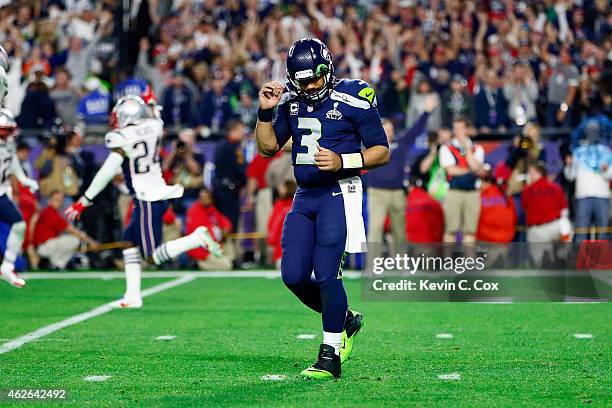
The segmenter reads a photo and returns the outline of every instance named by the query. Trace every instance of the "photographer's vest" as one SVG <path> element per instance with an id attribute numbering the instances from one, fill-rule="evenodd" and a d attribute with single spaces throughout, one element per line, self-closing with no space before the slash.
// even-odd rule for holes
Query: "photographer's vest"
<path id="1" fill-rule="evenodd" d="M 57 190 L 62 192 L 69 197 L 73 197 L 77 195 L 80 187 L 80 181 L 76 172 L 72 167 L 70 157 L 57 155 L 52 159 L 52 171 L 45 177 L 41 177 L 39 184 L 41 197 L 48 197 L 53 191 Z"/>
<path id="2" fill-rule="evenodd" d="M 470 171 L 464 175 L 456 176 L 452 176 L 448 175 L 449 185 L 449 189 L 461 190 L 468 191 L 476 190 L 476 183 L 478 179 L 476 175 Z M 469 170 L 469 166 L 466 158 L 462 155 L 460 151 L 456 146 L 452 145 L 448 145 L 449 150 L 453 155 L 456 161 L 458 167 Z M 473 153 L 475 150 L 473 145 L 471 148 Z"/>

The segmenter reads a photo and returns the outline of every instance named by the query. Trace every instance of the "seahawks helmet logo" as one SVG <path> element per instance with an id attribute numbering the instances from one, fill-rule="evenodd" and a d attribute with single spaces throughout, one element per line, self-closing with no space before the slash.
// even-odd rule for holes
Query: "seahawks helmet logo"
<path id="1" fill-rule="evenodd" d="M 327 48 L 328 47 L 323 46 L 321 50 L 321 54 L 324 59 L 328 61 L 331 59 L 330 54 Z"/>

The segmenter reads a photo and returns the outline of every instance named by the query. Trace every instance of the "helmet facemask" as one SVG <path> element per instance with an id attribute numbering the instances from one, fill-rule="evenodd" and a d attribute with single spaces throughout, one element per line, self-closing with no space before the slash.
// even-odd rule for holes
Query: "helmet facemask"
<path id="1" fill-rule="evenodd" d="M 313 74 L 308 70 L 295 73 L 295 79 L 288 75 L 288 79 L 295 88 L 297 95 L 310 105 L 316 105 L 324 101 L 329 95 L 331 91 L 332 75 L 328 67 L 321 63 L 316 70 L 318 71 Z M 303 86 L 312 82 L 320 80 L 323 77 L 323 84 L 321 88 L 317 90 L 310 91 L 303 89 Z"/>
<path id="2" fill-rule="evenodd" d="M 14 127 L 0 126 L 0 140 L 4 141 L 6 140 L 15 133 L 16 129 L 16 127 Z"/>
<path id="3" fill-rule="evenodd" d="M 16 120 L 15 122 L 14 115 L 7 109 L 0 109 L 0 140 L 5 141 L 10 137 L 15 134 L 17 127 Z"/>

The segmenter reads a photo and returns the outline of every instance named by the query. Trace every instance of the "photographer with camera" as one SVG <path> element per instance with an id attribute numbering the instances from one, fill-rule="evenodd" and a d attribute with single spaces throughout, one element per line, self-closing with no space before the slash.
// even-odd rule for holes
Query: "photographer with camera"
<path id="1" fill-rule="evenodd" d="M 509 154 L 505 161 L 505 164 L 511 172 L 508 182 L 508 186 L 506 192 L 508 196 L 514 196 L 522 191 L 526 185 L 527 177 L 527 164 L 529 160 L 546 162 L 546 152 L 543 145 L 540 141 L 540 126 L 534 123 L 528 123 L 524 128 L 522 134 L 514 138 L 512 146 L 510 148 Z"/>
<path id="2" fill-rule="evenodd" d="M 505 170 L 500 172 L 500 168 L 496 169 L 496 174 L 504 173 L 508 176 L 502 178 L 507 180 L 506 195 L 513 198 L 517 214 L 519 226 L 525 226 L 525 217 L 524 212 L 521 206 L 521 193 L 527 185 L 528 164 L 530 161 L 539 162 L 546 162 L 546 151 L 540 141 L 540 126 L 534 123 L 528 123 L 523 129 L 522 134 L 514 138 L 513 143 L 509 150 L 509 155 L 501 165 Z M 525 242 L 525 233 L 520 231 L 515 234 L 514 241 L 521 242 Z"/>
<path id="3" fill-rule="evenodd" d="M 198 197 L 199 191 L 203 186 L 203 176 L 204 156 L 196 150 L 195 144 L 196 136 L 195 132 L 191 129 L 185 129 L 180 132 L 177 140 L 173 141 L 171 149 L 169 153 L 163 160 L 162 171 L 167 181 L 173 184 L 180 184 L 184 186 L 183 200 L 180 200 L 182 208 L 174 208 L 178 213 L 183 214 Z"/>

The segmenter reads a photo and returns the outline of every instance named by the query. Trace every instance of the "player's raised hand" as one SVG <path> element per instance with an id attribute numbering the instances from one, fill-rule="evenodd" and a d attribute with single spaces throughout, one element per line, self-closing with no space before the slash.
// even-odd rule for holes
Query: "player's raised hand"
<path id="1" fill-rule="evenodd" d="M 437 107 L 438 103 L 438 99 L 435 95 L 431 94 L 425 98 L 424 105 L 425 111 L 429 113 L 433 112 L 433 110 Z"/>
<path id="2" fill-rule="evenodd" d="M 341 169 L 342 165 L 342 161 L 339 155 L 332 151 L 323 147 L 318 146 L 319 151 L 315 155 L 315 163 L 320 170 L 325 171 L 337 171 Z"/>
<path id="3" fill-rule="evenodd" d="M 284 85 L 277 81 L 271 81 L 264 84 L 261 89 L 259 93 L 259 104 L 261 109 L 270 109 L 275 107 L 279 103 L 284 89 Z"/>

